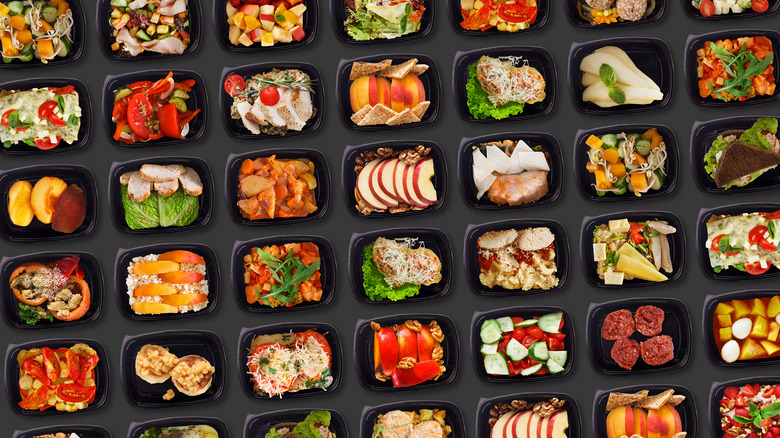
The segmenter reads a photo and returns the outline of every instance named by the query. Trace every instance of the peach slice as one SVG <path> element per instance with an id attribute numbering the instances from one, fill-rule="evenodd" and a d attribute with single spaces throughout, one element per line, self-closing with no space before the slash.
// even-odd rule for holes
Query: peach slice
<path id="1" fill-rule="evenodd" d="M 378 94 L 376 77 L 373 75 L 366 75 L 358 78 L 351 83 L 349 92 L 350 98 L 350 102 L 353 112 L 357 112 L 362 108 L 367 105 L 373 106 L 377 104 L 378 98 L 377 100 Z"/>
<path id="2" fill-rule="evenodd" d="M 205 279 L 204 275 L 196 272 L 180 271 L 175 272 L 171 272 L 162 274 L 159 275 L 160 280 L 165 283 L 172 284 L 190 284 L 197 283 Z"/>
<path id="3" fill-rule="evenodd" d="M 173 306 L 183 306 L 194 305 L 206 302 L 207 300 L 207 294 L 176 294 L 172 295 L 167 295 L 162 297 L 162 303 Z"/>
<path id="4" fill-rule="evenodd" d="M 393 78 L 391 83 L 390 90 L 390 108 L 395 111 L 400 112 L 405 109 L 406 94 L 403 80 Z"/>
<path id="5" fill-rule="evenodd" d="M 44 177 L 36 182 L 31 192 L 31 204 L 32 210 L 36 218 L 41 222 L 45 224 L 51 223 L 54 210 L 57 200 L 62 193 L 67 188 L 67 184 L 61 179 L 54 177 Z"/>
<path id="6" fill-rule="evenodd" d="M 159 261 L 154 261 L 139 263 L 133 266 L 133 273 L 136 275 L 157 275 L 166 273 L 179 271 L 179 264 L 175 262 L 163 260 L 157 260 Z"/>
<path id="7" fill-rule="evenodd" d="M 632 408 L 633 412 L 634 434 L 644 437 L 647 433 L 647 413 L 643 409 L 637 408 Z"/>
<path id="8" fill-rule="evenodd" d="M 75 184 L 71 184 L 62 192 L 56 202 L 51 218 L 51 225 L 53 230 L 64 233 L 71 233 L 77 230 L 85 220 L 86 216 L 86 197 L 83 190 Z"/>
<path id="9" fill-rule="evenodd" d="M 167 261 L 172 261 L 178 263 L 205 264 L 205 260 L 197 254 L 190 251 L 184 250 L 176 250 L 172 251 L 166 252 L 158 256 L 158 260 Z"/>
<path id="10" fill-rule="evenodd" d="M 132 305 L 132 309 L 137 313 L 142 314 L 155 314 L 178 313 L 178 307 L 167 304 L 162 303 L 146 302 L 137 302 Z"/>
<path id="11" fill-rule="evenodd" d="M 25 180 L 19 180 L 14 183 L 9 190 L 8 197 L 8 209 L 10 220 L 14 225 L 24 227 L 28 226 L 32 221 L 34 215 L 31 204 L 31 200 L 32 184 Z"/>
<path id="12" fill-rule="evenodd" d="M 377 103 L 390 107 L 391 103 L 390 94 L 390 89 L 391 83 L 387 78 L 381 77 L 376 77 L 377 99 Z"/>
<path id="13" fill-rule="evenodd" d="M 133 290 L 133 296 L 137 297 L 142 296 L 159 296 L 176 294 L 177 290 L 172 286 L 167 284 L 153 283 L 147 283 L 149 284 L 144 284 L 137 287 Z"/>
<path id="14" fill-rule="evenodd" d="M 406 326 L 400 326 L 397 331 L 396 334 L 398 342 L 399 352 L 399 358 L 413 357 L 416 361 L 418 358 L 418 354 L 417 335 Z"/>

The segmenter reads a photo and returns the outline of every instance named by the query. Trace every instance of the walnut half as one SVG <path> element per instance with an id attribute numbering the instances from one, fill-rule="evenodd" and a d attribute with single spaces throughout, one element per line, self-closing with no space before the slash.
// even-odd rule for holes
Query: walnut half
<path id="1" fill-rule="evenodd" d="M 401 369 L 409 369 L 413 368 L 417 361 L 415 358 L 411 357 L 403 357 L 405 358 L 401 358 L 398 364 L 398 368 Z"/>

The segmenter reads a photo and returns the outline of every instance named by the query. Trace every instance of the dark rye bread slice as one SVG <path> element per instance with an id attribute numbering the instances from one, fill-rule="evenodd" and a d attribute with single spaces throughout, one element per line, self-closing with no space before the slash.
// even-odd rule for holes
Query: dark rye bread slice
<path id="1" fill-rule="evenodd" d="M 730 143 L 723 151 L 718 163 L 715 174 L 715 182 L 720 189 L 729 183 L 742 177 L 758 171 L 776 166 L 780 163 L 780 154 L 774 152 L 766 149 L 751 146 L 743 142 L 737 140 Z"/>

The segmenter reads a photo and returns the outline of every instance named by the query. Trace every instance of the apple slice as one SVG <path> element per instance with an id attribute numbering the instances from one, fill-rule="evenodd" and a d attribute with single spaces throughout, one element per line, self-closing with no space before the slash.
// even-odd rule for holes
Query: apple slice
<path id="1" fill-rule="evenodd" d="M 399 203 L 404 201 L 400 198 L 394 188 L 394 175 L 395 169 L 399 161 L 397 158 L 386 159 L 378 168 L 378 180 L 379 186 L 383 193 Z"/>
<path id="2" fill-rule="evenodd" d="M 533 438 L 528 436 L 528 430 L 530 422 L 533 416 L 533 412 L 530 410 L 526 410 L 519 416 L 514 425 L 512 438 Z"/>
<path id="3" fill-rule="evenodd" d="M 511 411 L 500 416 L 496 423 L 493 426 L 491 430 L 491 438 L 505 438 L 505 429 L 507 424 L 512 421 L 515 416 L 519 415 L 519 412 Z"/>
<path id="4" fill-rule="evenodd" d="M 411 357 L 418 361 L 418 349 L 417 334 L 415 333 L 405 326 L 400 326 L 396 333 L 398 341 L 399 351 L 399 358 Z"/>
<path id="5" fill-rule="evenodd" d="M 568 416 L 566 410 L 561 410 L 556 412 L 551 416 L 546 429 L 546 436 L 541 438 L 567 438 L 566 432 L 569 426 Z"/>
<path id="6" fill-rule="evenodd" d="M 530 438 L 541 438 L 541 428 L 544 423 L 544 418 L 539 415 L 532 415 L 528 426 L 527 437 Z"/>
<path id="7" fill-rule="evenodd" d="M 404 174 L 403 178 L 404 182 L 404 189 L 406 194 L 409 198 L 411 205 L 420 208 L 425 208 L 430 205 L 424 200 L 417 195 L 414 189 L 414 170 L 417 166 L 411 166 L 407 165 L 404 169 Z"/>
<path id="8" fill-rule="evenodd" d="M 434 348 L 435 342 L 428 326 L 422 326 L 416 335 L 417 339 L 416 345 L 417 346 L 418 361 L 432 360 L 432 353 Z"/>
<path id="9" fill-rule="evenodd" d="M 364 167 L 357 176 L 356 186 L 358 194 L 368 205 L 377 210 L 387 210 L 387 206 L 374 196 L 370 188 L 370 177 L 374 168 L 381 163 L 382 159 L 375 159 L 364 166 Z"/>
<path id="10" fill-rule="evenodd" d="M 389 327 L 383 327 L 375 335 L 375 347 L 378 346 L 378 353 L 379 363 L 375 365 L 375 369 L 382 371 L 384 375 L 391 376 L 396 369 L 399 359 L 399 347 L 397 338 L 394 330 Z"/>
<path id="11" fill-rule="evenodd" d="M 369 187 L 371 191 L 375 198 L 388 207 L 397 207 L 398 203 L 395 199 L 389 196 L 382 191 L 380 187 L 379 178 L 379 169 L 385 164 L 387 160 L 382 160 L 378 165 L 374 167 L 371 171 L 369 183 Z"/>
<path id="12" fill-rule="evenodd" d="M 405 190 L 405 170 L 408 166 L 404 162 L 399 160 L 394 170 L 394 177 L 393 186 L 394 190 L 399 197 L 401 202 L 403 202 L 409 205 L 414 205 Z"/>
<path id="13" fill-rule="evenodd" d="M 434 176 L 435 172 L 433 164 L 433 159 L 430 157 L 426 157 L 419 161 L 415 167 L 413 177 L 413 185 L 416 196 L 431 205 L 436 204 L 438 200 L 437 193 L 432 180 Z"/>

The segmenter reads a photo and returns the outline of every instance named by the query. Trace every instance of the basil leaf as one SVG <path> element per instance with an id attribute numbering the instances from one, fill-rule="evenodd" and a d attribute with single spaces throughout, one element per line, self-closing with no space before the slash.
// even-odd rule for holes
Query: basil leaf
<path id="1" fill-rule="evenodd" d="M 73 125 L 75 125 L 79 123 L 79 119 L 75 114 L 71 114 L 68 119 L 67 123 Z"/>
<path id="2" fill-rule="evenodd" d="M 774 239 L 775 235 L 775 226 L 773 221 L 769 219 L 768 224 L 768 228 L 769 234 L 771 239 Z"/>
<path id="3" fill-rule="evenodd" d="M 9 116 L 8 123 L 9 127 L 12 128 L 16 128 L 19 122 L 19 114 L 18 110 L 13 110 Z"/>
<path id="4" fill-rule="evenodd" d="M 737 415 L 736 415 L 733 417 L 735 422 L 742 424 L 749 424 L 753 423 L 753 420 L 752 419 Z"/>
<path id="5" fill-rule="evenodd" d="M 599 71 L 599 75 L 602 82 L 608 87 L 613 87 L 617 81 L 617 77 L 615 72 L 613 68 L 605 63 L 600 66 Z"/>
<path id="6" fill-rule="evenodd" d="M 611 87 L 609 90 L 608 95 L 612 101 L 613 101 L 618 104 L 624 104 L 626 99 L 625 94 L 620 88 L 616 87 Z"/>
<path id="7" fill-rule="evenodd" d="M 729 241 L 729 237 L 730 236 L 726 235 L 720 239 L 718 244 L 719 246 L 718 248 L 720 253 L 728 252 L 729 246 L 730 248 Z"/>
<path id="8" fill-rule="evenodd" d="M 734 268 L 740 271 L 745 272 L 747 272 L 746 271 L 743 264 L 739 263 L 741 264 L 737 264 L 733 265 Z"/>
<path id="9" fill-rule="evenodd" d="M 405 33 L 407 28 L 408 20 L 411 14 L 411 3 L 407 3 L 404 14 L 400 21 L 399 25 L 400 27 L 401 33 Z"/>
<path id="10" fill-rule="evenodd" d="M 62 95 L 58 95 L 57 98 L 57 103 L 59 111 L 61 114 L 65 112 L 64 106 L 65 104 L 64 99 Z"/>
<path id="11" fill-rule="evenodd" d="M 716 273 L 720 273 L 722 271 L 723 267 L 721 266 L 717 266 L 713 268 L 713 271 Z"/>
<path id="12" fill-rule="evenodd" d="M 33 147 L 37 147 L 32 139 L 26 139 L 22 141 L 29 146 Z"/>
<path id="13" fill-rule="evenodd" d="M 753 423 L 755 427 L 760 428 L 761 426 L 761 419 L 760 415 L 758 416 L 757 416 L 753 419 Z"/>

